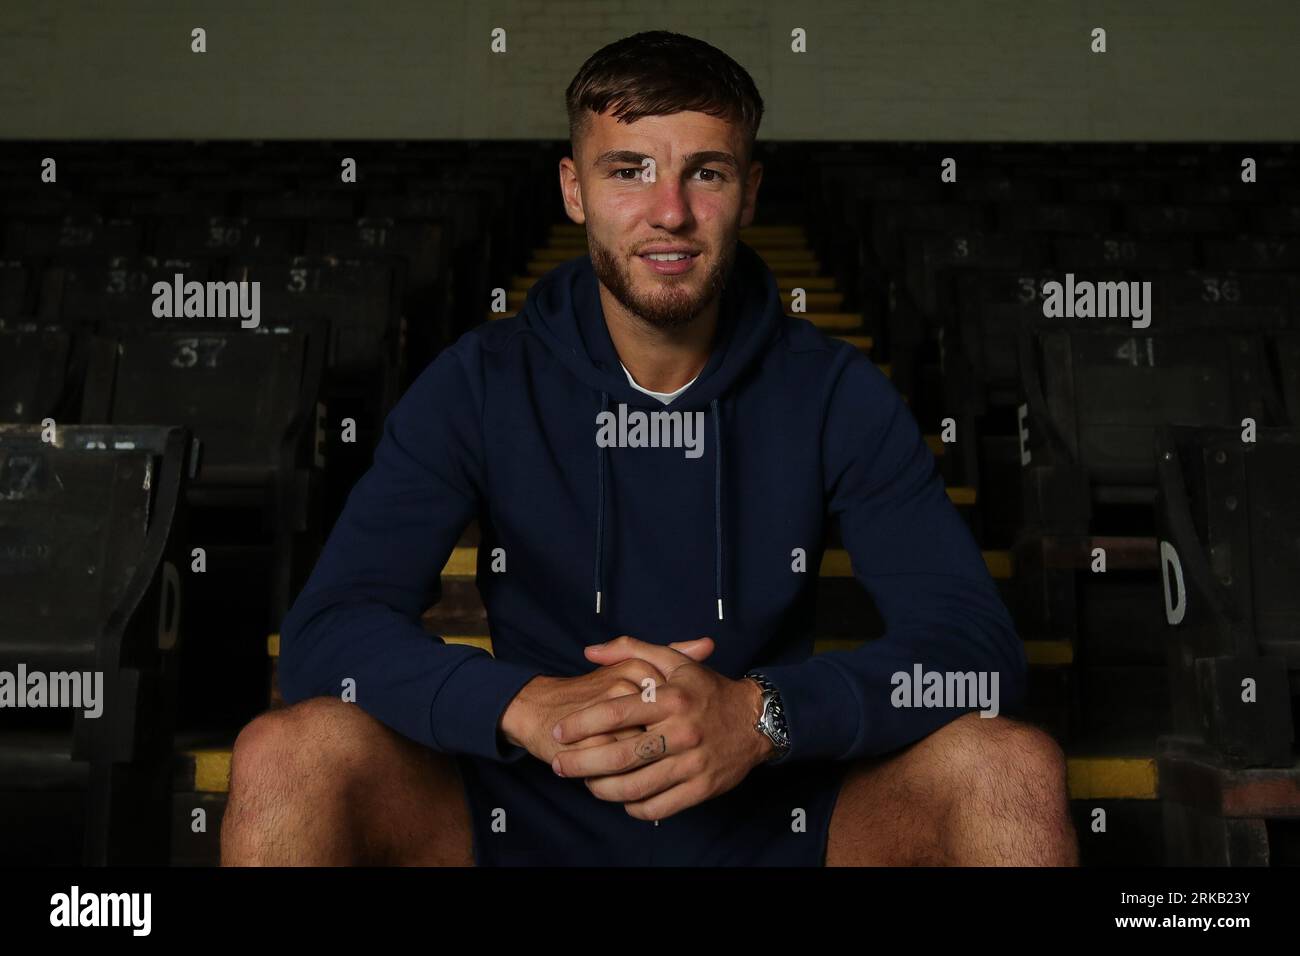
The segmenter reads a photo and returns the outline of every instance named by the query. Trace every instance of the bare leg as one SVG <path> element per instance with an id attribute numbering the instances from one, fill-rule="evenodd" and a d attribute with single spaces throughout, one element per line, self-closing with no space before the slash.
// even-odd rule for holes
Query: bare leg
<path id="1" fill-rule="evenodd" d="M 1078 865 L 1077 838 L 1069 812 L 1065 759 L 1053 737 L 1030 725 L 1003 717 L 985 718 L 969 712 L 894 755 L 861 761 L 849 769 L 832 815 L 826 857 L 827 866 L 925 865 Z"/>
<path id="2" fill-rule="evenodd" d="M 221 833 L 221 865 L 473 865 L 470 817 L 455 760 L 404 738 L 354 705 L 335 698 L 319 697 L 259 716 L 241 731 L 233 752 L 230 793 Z"/>

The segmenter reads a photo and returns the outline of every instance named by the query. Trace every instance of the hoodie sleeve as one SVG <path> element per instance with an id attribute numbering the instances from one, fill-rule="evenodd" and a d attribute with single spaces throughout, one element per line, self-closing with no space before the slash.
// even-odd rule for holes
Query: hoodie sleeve
<path id="1" fill-rule="evenodd" d="M 340 696 L 346 679 L 354 680 L 356 704 L 396 731 L 441 753 L 472 755 L 512 764 L 528 754 L 525 748 L 508 744 L 498 733 L 499 720 L 518 690 L 541 671 L 497 660 L 481 649 L 444 643 L 422 627 L 421 614 L 441 598 L 440 573 L 464 529 L 477 512 L 483 486 L 481 414 L 464 364 L 455 347 L 444 350 L 418 377 L 387 417 L 370 468 L 355 484 L 306 584 L 286 615 L 281 628 L 280 682 L 284 700 L 291 704 L 313 696 Z"/>
<path id="2" fill-rule="evenodd" d="M 1025 695 L 1026 667 L 1025 649 L 968 527 L 949 499 L 935 460 L 902 396 L 871 361 L 855 353 L 844 366 L 831 395 L 822 443 L 824 478 L 831 513 L 837 517 L 857 580 L 868 591 L 886 623 L 885 635 L 851 650 L 820 654 L 800 663 L 760 668 L 781 693 L 792 749 L 783 762 L 812 758 L 844 760 L 887 753 L 918 740 L 978 705 L 962 708 L 896 707 L 890 702 L 896 686 L 890 677 L 920 665 L 923 672 L 980 672 L 997 673 L 997 702 L 1001 711 L 1013 709 Z"/>

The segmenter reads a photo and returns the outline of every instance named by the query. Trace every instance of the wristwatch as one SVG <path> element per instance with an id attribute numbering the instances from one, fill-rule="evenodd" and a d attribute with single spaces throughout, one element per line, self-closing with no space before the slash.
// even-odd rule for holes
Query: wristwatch
<path id="1" fill-rule="evenodd" d="M 763 675 L 756 671 L 749 671 L 743 676 L 755 681 L 762 690 L 762 711 L 754 728 L 766 736 L 774 745 L 775 751 L 765 762 L 772 764 L 781 762 L 789 753 L 791 748 L 786 719 L 779 690 Z"/>

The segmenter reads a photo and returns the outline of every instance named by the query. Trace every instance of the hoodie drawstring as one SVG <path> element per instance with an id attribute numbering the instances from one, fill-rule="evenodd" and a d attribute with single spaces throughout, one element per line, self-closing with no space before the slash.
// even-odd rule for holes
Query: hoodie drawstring
<path id="1" fill-rule="evenodd" d="M 722 498 L 722 446 L 719 401 L 716 397 L 710 402 L 714 424 L 715 446 L 715 586 L 718 620 L 723 620 L 723 521 Z M 595 580 L 596 614 L 601 615 L 603 610 L 602 577 L 603 549 L 603 523 L 605 508 L 606 456 L 607 450 L 603 447 L 597 446 L 597 482 L 598 492 L 596 526 Z M 602 413 L 608 411 L 609 394 L 602 391 Z"/>
<path id="2" fill-rule="evenodd" d="M 598 500 L 596 522 L 596 548 L 595 571 L 596 613 L 599 617 L 602 610 L 602 598 L 601 577 L 603 550 L 603 534 L 605 471 L 604 467 L 606 455 L 606 450 L 603 446 L 597 445 L 597 472 Z M 602 392 L 602 414 L 608 410 L 609 396 L 607 392 Z"/>
<path id="3" fill-rule="evenodd" d="M 716 555 L 715 560 L 717 609 L 719 622 L 723 619 L 723 595 L 722 591 L 723 573 L 723 539 L 722 516 L 722 451 L 719 410 L 719 399 L 715 397 L 710 403 L 713 415 L 715 438 L 715 539 Z"/>

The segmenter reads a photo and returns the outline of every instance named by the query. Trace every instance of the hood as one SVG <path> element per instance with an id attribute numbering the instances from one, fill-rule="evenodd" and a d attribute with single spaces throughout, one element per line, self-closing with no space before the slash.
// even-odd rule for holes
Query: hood
<path id="1" fill-rule="evenodd" d="M 714 482 L 716 610 L 719 621 L 724 617 L 724 444 L 721 407 L 733 385 L 763 354 L 781 330 L 785 314 L 773 274 L 753 249 L 738 240 L 734 263 L 723 290 L 714 345 L 704 369 L 686 391 L 667 405 L 631 387 L 606 326 L 593 266 L 588 255 L 569 260 L 545 275 L 529 289 L 522 312 L 525 322 L 566 368 L 593 391 L 593 426 L 597 412 L 608 411 L 611 400 L 635 407 L 674 412 L 711 411 L 715 455 Z M 597 446 L 593 466 L 597 492 L 595 552 L 595 613 L 600 616 L 607 608 L 603 585 L 603 563 L 608 449 Z"/>

